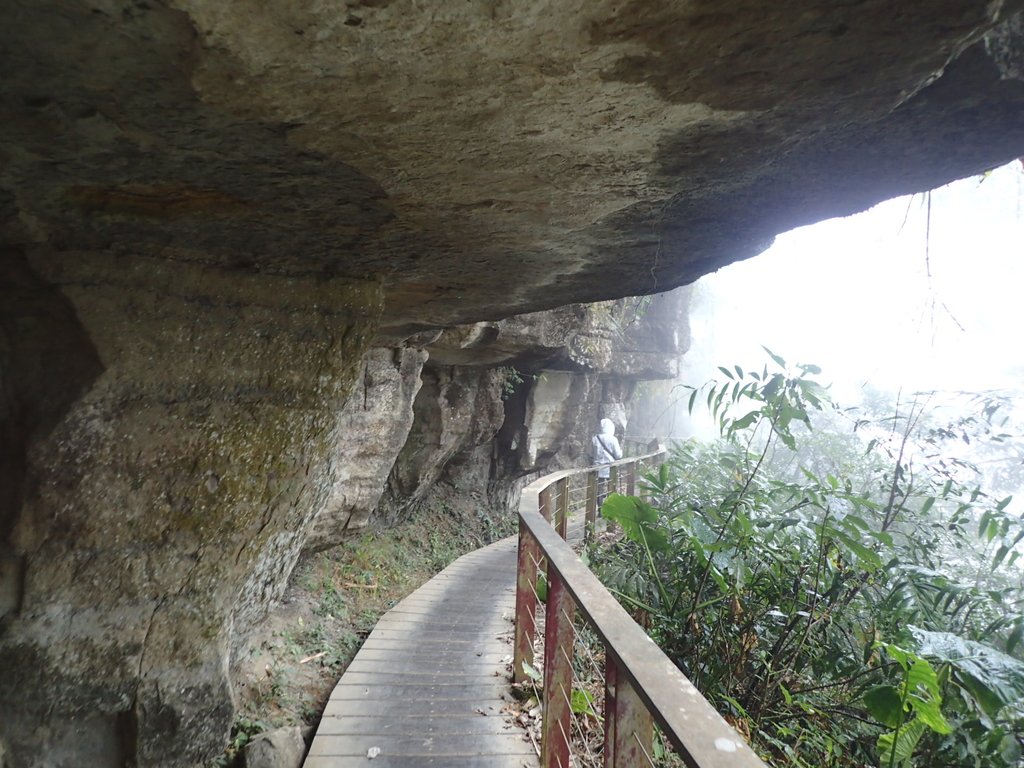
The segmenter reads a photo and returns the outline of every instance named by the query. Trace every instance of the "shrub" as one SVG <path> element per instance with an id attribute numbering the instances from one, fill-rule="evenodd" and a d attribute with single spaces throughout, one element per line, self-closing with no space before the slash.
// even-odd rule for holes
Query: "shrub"
<path id="1" fill-rule="evenodd" d="M 689 678 L 772 763 L 800 766 L 922 765 L 1019 766 L 1024 725 L 1024 665 L 1021 661 L 1022 594 L 1020 574 L 1006 568 L 1016 557 L 1024 526 L 1009 510 L 1010 498 L 996 499 L 970 483 L 970 466 L 934 451 L 946 437 L 926 420 L 918 402 L 880 423 L 858 418 L 846 434 L 836 429 L 837 414 L 812 365 L 788 370 L 783 359 L 771 354 L 775 368 L 752 372 L 722 367 L 726 379 L 692 391 L 689 408 L 704 402 L 718 422 L 722 438 L 713 444 L 684 443 L 645 483 L 645 498 L 611 495 L 603 506 L 602 516 L 621 525 L 621 539 L 589 554 L 597 572 Z M 798 439 L 830 445 L 831 457 L 801 455 Z M 824 441 L 811 427 L 822 420 L 832 422 Z"/>

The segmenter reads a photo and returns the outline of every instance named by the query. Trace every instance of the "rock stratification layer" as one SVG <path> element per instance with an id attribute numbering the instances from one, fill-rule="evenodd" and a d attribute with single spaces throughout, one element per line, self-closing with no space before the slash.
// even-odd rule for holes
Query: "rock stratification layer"
<path id="1" fill-rule="evenodd" d="M 1024 154 L 1021 3 L 962 0 L 765 3 L 748 0 L 596 0 L 555 3 L 280 0 L 256 5 L 238 0 L 8 0 L 0 9 L 0 625 L 0 750 L 15 765 L 193 765 L 215 753 L 233 715 L 228 662 L 281 590 L 301 549 L 323 545 L 347 526 L 361 524 L 378 498 L 392 511 L 425 494 L 460 444 L 482 462 L 494 445 L 515 455 L 520 470 L 538 471 L 561 450 L 582 453 L 569 427 L 597 407 L 615 411 L 622 398 L 593 378 L 602 365 L 633 379 L 666 374 L 658 353 L 680 343 L 666 323 L 656 350 L 628 350 L 572 328 L 572 309 L 495 323 L 503 318 L 579 302 L 664 291 L 763 248 L 780 231 L 988 168 Z M 521 399 L 500 400 L 509 376 L 498 368 L 557 371 Z M 458 413 L 461 420 L 429 434 L 430 420 Z M 353 433 L 377 440 L 352 450 Z"/>

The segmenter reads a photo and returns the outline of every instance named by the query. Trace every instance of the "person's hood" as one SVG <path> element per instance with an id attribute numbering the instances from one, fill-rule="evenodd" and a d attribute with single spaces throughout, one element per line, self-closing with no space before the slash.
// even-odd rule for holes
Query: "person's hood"
<path id="1" fill-rule="evenodd" d="M 615 427 L 613 421 L 607 418 L 603 418 L 600 422 L 601 434 L 608 436 L 614 436 L 615 431 Z"/>

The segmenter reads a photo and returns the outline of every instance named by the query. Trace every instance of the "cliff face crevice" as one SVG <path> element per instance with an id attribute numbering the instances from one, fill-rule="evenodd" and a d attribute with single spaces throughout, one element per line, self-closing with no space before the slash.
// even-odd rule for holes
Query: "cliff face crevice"
<path id="1" fill-rule="evenodd" d="M 427 354 L 415 348 L 391 349 L 371 349 L 364 357 L 361 376 L 341 413 L 337 429 L 338 441 L 331 447 L 330 460 L 336 468 L 334 482 L 323 508 L 317 512 L 304 546 L 308 551 L 334 546 L 350 533 L 367 525 L 380 500 L 387 479 L 401 450 L 408 442 L 414 421 L 414 403 L 423 384 L 422 373 Z"/>
<path id="2" fill-rule="evenodd" d="M 409 435 L 389 474 L 384 501 L 380 510 L 381 522 L 392 522 L 403 517 L 406 510 L 422 502 L 456 457 L 474 452 L 478 447 L 487 443 L 500 426 L 504 416 L 500 396 L 503 374 L 500 370 L 477 367 L 434 366 L 428 365 L 423 369 L 422 384 L 413 406 L 415 416 Z"/>
<path id="3" fill-rule="evenodd" d="M 337 4 L 292 0 L 260 5 L 231 0 L 11 0 L 0 12 L 0 389 L 0 665 L 0 747 L 16 765 L 191 765 L 216 751 L 232 715 L 229 661 L 280 594 L 300 551 L 326 546 L 360 526 L 396 520 L 446 487 L 473 487 L 497 504 L 533 473 L 581 461 L 598 416 L 624 421 L 635 381 L 672 375 L 672 353 L 686 345 L 670 306 L 636 300 L 586 308 L 581 302 L 665 292 L 733 260 L 756 254 L 780 231 L 965 176 L 1024 155 L 1021 1 L 802 3 L 597 1 L 528 6 L 489 1 Z"/>
<path id="4" fill-rule="evenodd" d="M 45 437 L 57 426 L 73 403 L 103 371 L 96 351 L 66 298 L 58 291 L 40 280 L 32 273 L 22 250 L 13 248 L 0 255 L 0 418 L 0 583 L 0 617 L 17 611 L 22 601 L 25 562 L 22 554 L 10 544 L 26 493 L 30 496 L 40 481 L 28 474 L 28 444 Z"/>

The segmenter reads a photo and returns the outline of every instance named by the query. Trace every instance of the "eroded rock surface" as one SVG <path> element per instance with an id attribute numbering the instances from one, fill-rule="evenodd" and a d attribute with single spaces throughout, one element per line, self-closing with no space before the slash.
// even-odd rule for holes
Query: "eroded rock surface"
<path id="1" fill-rule="evenodd" d="M 4 104 L 4 181 L 36 237 L 51 243 L 156 253 L 161 259 L 223 264 L 239 270 L 387 276 L 389 329 L 472 321 L 580 301 L 666 290 L 729 261 L 756 253 L 776 232 L 1007 161 L 1020 154 L 1024 139 L 1018 60 L 1019 3 L 915 2 L 805 3 L 768 8 L 752 0 L 653 3 L 643 0 L 551 4 L 354 2 L 342 5 L 295 0 L 255 8 L 240 0 L 177 0 L 171 3 L 10 2 L 4 6 Z"/>
<path id="2" fill-rule="evenodd" d="M 190 267 L 140 266 L 100 252 L 50 258 L 37 251 L 30 262 L 34 272 L 60 289 L 88 334 L 97 362 L 73 364 L 91 384 L 73 403 L 62 398 L 59 418 L 31 433 L 19 507 L 4 509 L 6 559 L 16 561 L 22 581 L 3 620 L 0 719 L 15 765 L 193 764 L 204 760 L 225 734 L 233 715 L 227 667 L 231 645 L 280 594 L 303 544 L 305 529 L 337 483 L 331 453 L 342 408 L 366 347 L 381 297 L 378 284 L 326 289 L 311 279 L 287 276 L 242 278 Z M 48 370 L 25 368 L 18 373 L 36 376 L 19 385 L 47 388 Z M 19 323 L 4 327 L 8 343 L 18 342 Z"/>
<path id="3" fill-rule="evenodd" d="M 402 509 L 420 501 L 456 455 L 488 444 L 504 420 L 501 395 L 505 372 L 499 370 L 473 367 L 429 366 L 423 370 L 423 382 L 414 402 L 415 419 L 407 441 L 396 459 L 388 481 L 390 515 L 400 515 Z"/>
<path id="4" fill-rule="evenodd" d="M 388 476 L 399 452 L 406 445 L 413 422 L 413 404 L 422 383 L 421 373 L 427 353 L 416 349 L 373 349 L 364 356 L 361 377 L 342 411 L 336 433 L 338 441 L 331 449 L 331 460 L 337 466 L 335 483 L 323 509 L 316 514 L 305 545 L 310 550 L 325 548 L 338 543 L 346 534 L 365 525 L 380 500 Z"/>
<path id="5" fill-rule="evenodd" d="M 382 512 L 397 515 L 439 483 L 495 472 L 503 479 L 578 459 L 586 442 L 563 426 L 624 412 L 632 381 L 669 372 L 670 319 L 651 348 L 619 343 L 634 331 L 596 323 L 579 302 L 664 291 L 762 248 L 780 231 L 985 169 L 1024 154 L 1021 3 L 962 0 L 766 3 L 713 0 L 539 3 L 284 0 L 256 5 L 240 0 L 11 0 L 0 7 L 0 599 L 0 749 L 12 765 L 193 765 L 217 752 L 233 713 L 228 661 L 280 592 L 318 514 L 318 537 L 367 519 L 380 477 L 389 476 Z M 545 387 L 516 387 L 505 367 L 527 377 L 553 371 Z M 346 455 L 351 433 L 372 434 L 379 443 Z M 432 357 L 416 393 L 422 348 Z"/>
<path id="6" fill-rule="evenodd" d="M 300 768 L 307 749 L 298 726 L 277 729 L 257 735 L 252 741 L 245 746 L 245 768 Z"/>

